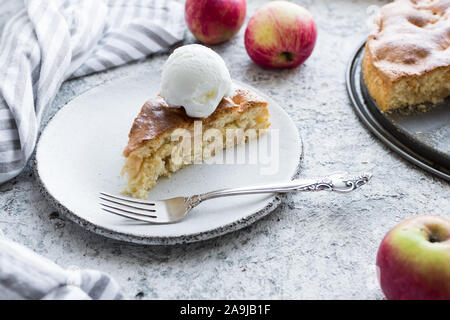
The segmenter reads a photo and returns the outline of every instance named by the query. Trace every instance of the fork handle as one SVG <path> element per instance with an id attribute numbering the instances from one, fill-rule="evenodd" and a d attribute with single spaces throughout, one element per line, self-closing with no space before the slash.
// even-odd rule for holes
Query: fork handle
<path id="1" fill-rule="evenodd" d="M 320 179 L 313 180 L 309 179 L 304 180 L 298 179 L 287 182 L 284 182 L 244 187 L 224 189 L 210 192 L 200 195 L 198 200 L 203 201 L 215 198 L 229 196 L 255 194 L 268 193 L 283 193 L 305 191 L 320 191 L 324 190 L 345 193 L 352 191 L 367 183 L 371 179 L 372 175 L 369 173 L 361 173 L 360 175 L 354 176 L 336 174 Z"/>

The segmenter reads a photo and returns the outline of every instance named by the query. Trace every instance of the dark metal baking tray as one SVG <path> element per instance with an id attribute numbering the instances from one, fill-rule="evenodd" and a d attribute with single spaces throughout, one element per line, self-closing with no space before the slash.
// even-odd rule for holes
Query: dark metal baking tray
<path id="1" fill-rule="evenodd" d="M 362 64 L 365 42 L 354 53 L 349 63 L 346 76 L 347 90 L 355 111 L 359 118 L 368 129 L 390 148 L 406 159 L 420 167 L 450 182 L 450 98 L 434 106 L 427 105 L 427 111 L 423 112 L 418 109 L 411 112 L 396 111 L 391 113 L 381 113 L 376 103 L 371 97 L 365 85 L 362 74 Z"/>

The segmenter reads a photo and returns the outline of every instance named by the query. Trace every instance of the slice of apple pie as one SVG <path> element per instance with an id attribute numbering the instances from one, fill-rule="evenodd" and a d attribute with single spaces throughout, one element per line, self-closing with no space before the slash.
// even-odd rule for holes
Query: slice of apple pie
<path id="1" fill-rule="evenodd" d="M 246 142 L 265 133 L 270 125 L 269 118 L 268 103 L 260 97 L 246 89 L 237 88 L 233 97 L 224 97 L 214 112 L 206 118 L 193 118 L 188 116 L 184 108 L 170 107 L 160 95 L 146 102 L 134 122 L 129 135 L 129 143 L 122 154 L 127 158 L 121 174 L 127 175 L 128 182 L 124 193 L 139 198 L 147 198 L 147 191 L 154 187 L 159 177 L 169 177 L 173 173 L 192 163 L 197 163 L 214 155 L 216 151 Z M 246 132 L 242 139 L 226 139 L 228 129 L 237 129 Z M 196 132 L 196 126 L 201 129 L 201 148 L 192 143 Z M 257 134 L 247 134 L 250 128 L 252 132 Z M 204 134 L 212 131 L 214 135 Z"/>

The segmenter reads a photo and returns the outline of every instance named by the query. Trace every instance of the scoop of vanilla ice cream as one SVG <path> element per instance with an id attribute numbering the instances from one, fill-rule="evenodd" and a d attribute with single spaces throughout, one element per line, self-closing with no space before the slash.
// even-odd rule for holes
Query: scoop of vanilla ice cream
<path id="1" fill-rule="evenodd" d="M 170 55 L 163 68 L 161 83 L 161 95 L 170 106 L 177 107 L 183 106 L 190 117 L 205 118 L 212 114 L 215 110 L 224 96 L 229 95 L 232 91 L 232 82 L 229 72 L 223 59 L 216 53 L 212 50 L 204 46 L 196 44 L 183 46 L 178 48 Z"/>

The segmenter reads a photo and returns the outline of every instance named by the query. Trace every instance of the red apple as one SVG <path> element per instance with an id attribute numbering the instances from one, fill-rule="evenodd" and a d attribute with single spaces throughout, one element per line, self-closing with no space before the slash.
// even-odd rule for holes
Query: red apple
<path id="1" fill-rule="evenodd" d="M 233 37 L 240 29 L 245 19 L 246 13 L 246 0 L 187 0 L 185 6 L 185 19 L 190 30 L 197 39 L 202 42 L 208 44 L 215 44 L 223 42 Z"/>
<path id="2" fill-rule="evenodd" d="M 450 220 L 440 217 L 427 215 L 412 218 L 404 221 L 391 230 L 384 238 L 379 248 L 376 264 L 381 288 L 388 299 L 416 300 L 429 299 L 450 299 Z"/>
<path id="3" fill-rule="evenodd" d="M 249 55 L 254 62 L 264 67 L 274 68 L 291 67 L 295 67 L 303 63 L 311 54 L 314 48 L 317 36 L 317 28 L 312 16 L 305 8 L 290 2 L 284 1 L 272 1 L 261 7 L 251 18 L 248 24 L 245 34 L 245 46 Z"/>

